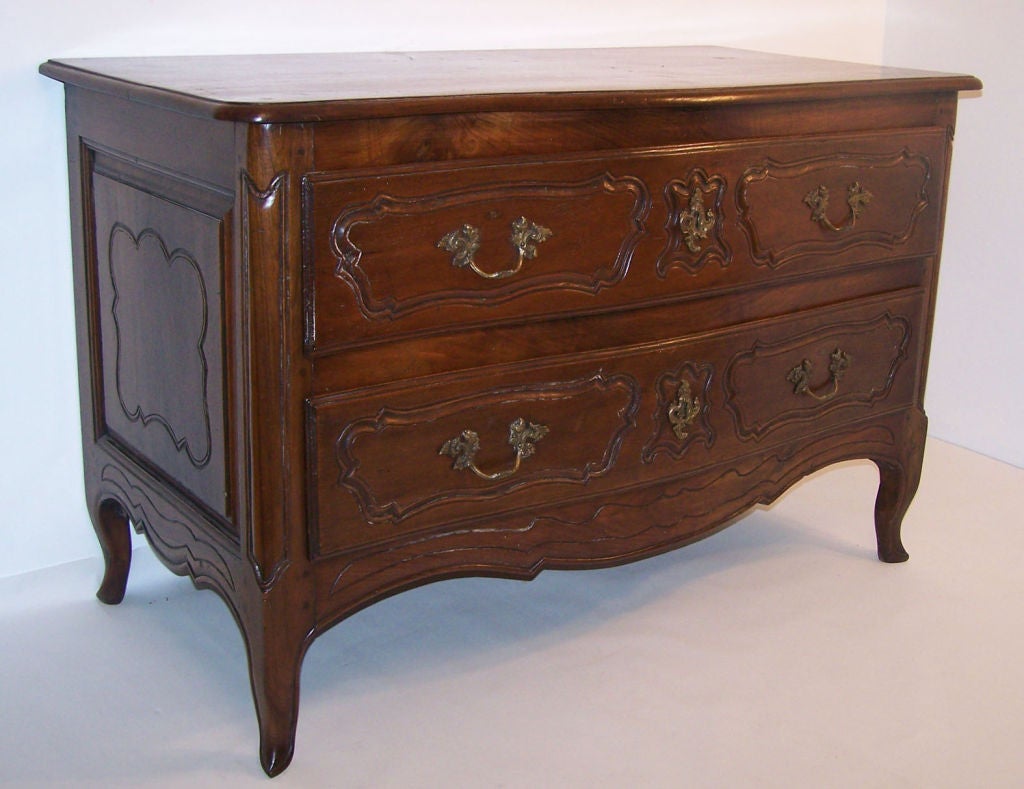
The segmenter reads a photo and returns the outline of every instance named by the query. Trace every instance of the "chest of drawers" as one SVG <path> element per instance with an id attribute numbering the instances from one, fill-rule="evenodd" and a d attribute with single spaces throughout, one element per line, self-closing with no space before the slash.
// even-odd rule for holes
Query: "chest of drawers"
<path id="1" fill-rule="evenodd" d="M 703 48 L 673 49 L 114 59 L 47 62 L 42 73 L 65 82 L 86 493 L 107 566 L 99 599 L 119 603 L 129 574 L 131 522 L 171 569 L 220 594 L 238 621 L 247 648 L 265 771 L 278 774 L 292 758 L 302 655 L 319 633 L 375 600 L 425 582 L 467 574 L 530 578 L 545 568 L 598 567 L 638 559 L 704 537 L 755 504 L 770 502 L 800 477 L 839 460 L 869 457 L 881 470 L 874 522 L 881 560 L 904 561 L 899 525 L 919 481 L 926 422 L 922 406 L 957 92 L 981 87 L 974 78 Z"/>

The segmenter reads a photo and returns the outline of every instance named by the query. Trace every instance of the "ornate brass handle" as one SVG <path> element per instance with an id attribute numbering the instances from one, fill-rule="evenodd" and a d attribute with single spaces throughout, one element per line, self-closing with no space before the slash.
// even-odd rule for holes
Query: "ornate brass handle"
<path id="1" fill-rule="evenodd" d="M 832 223 L 826 215 L 829 201 L 829 189 L 824 185 L 820 185 L 805 196 L 804 201 L 811 209 L 811 221 L 816 222 L 823 227 L 831 231 L 840 232 L 852 229 L 855 225 L 857 219 L 871 201 L 874 196 L 857 182 L 853 182 L 847 189 L 847 204 L 851 212 L 845 222 L 837 226 Z"/>
<path id="2" fill-rule="evenodd" d="M 535 443 L 548 434 L 549 430 L 546 426 L 527 422 L 521 417 L 510 422 L 508 441 L 515 451 L 514 465 L 509 469 L 491 473 L 480 470 L 475 464 L 475 457 L 480 447 L 480 439 L 478 434 L 471 430 L 464 430 L 457 436 L 445 442 L 439 451 L 439 455 L 446 455 L 454 459 L 452 468 L 456 470 L 469 469 L 480 478 L 493 481 L 507 478 L 518 471 L 523 459 L 531 457 L 536 451 Z"/>
<path id="3" fill-rule="evenodd" d="M 794 385 L 794 394 L 800 395 L 805 394 L 819 401 L 826 401 L 832 398 L 838 393 L 840 381 L 850 365 L 851 359 L 849 355 L 837 347 L 830 355 L 830 362 L 829 367 L 830 375 L 829 382 L 822 387 L 816 392 L 811 388 L 809 380 L 813 365 L 807 358 L 788 372 L 787 380 Z M 827 386 L 831 386 L 831 391 L 827 391 Z"/>
<path id="4" fill-rule="evenodd" d="M 488 279 L 500 279 L 512 276 L 520 271 L 525 260 L 533 260 L 537 255 L 537 245 L 545 241 L 553 235 L 552 230 L 529 221 L 524 217 L 519 217 L 512 222 L 510 242 L 518 253 L 518 259 L 511 268 L 494 272 L 487 272 L 479 268 L 473 258 L 481 243 L 481 230 L 468 224 L 448 233 L 437 242 L 437 247 L 451 253 L 451 264 L 457 268 L 468 268 L 481 277 Z"/>
<path id="5" fill-rule="evenodd" d="M 701 405 L 699 398 L 691 397 L 691 390 L 687 381 L 682 381 L 679 385 L 675 399 L 669 406 L 667 410 L 667 417 L 677 438 L 681 441 L 685 439 L 688 434 L 685 429 L 694 422 L 700 411 Z"/>

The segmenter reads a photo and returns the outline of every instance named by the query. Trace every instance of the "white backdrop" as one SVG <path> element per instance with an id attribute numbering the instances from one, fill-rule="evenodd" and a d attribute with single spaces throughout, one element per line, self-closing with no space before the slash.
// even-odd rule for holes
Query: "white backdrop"
<path id="1" fill-rule="evenodd" d="M 1022 222 L 1021 167 L 1024 162 L 1024 88 L 1019 77 L 1024 69 L 1024 52 L 1017 41 L 1024 30 L 1024 1 L 1010 0 L 888 0 L 885 59 L 894 64 L 973 73 L 985 83 L 983 95 L 960 102 L 947 214 L 941 277 L 926 403 L 932 434 L 1024 468 L 1024 270 L 1017 245 Z"/>
<path id="2" fill-rule="evenodd" d="M 938 30 L 930 48 L 905 46 L 908 37 L 892 34 L 935 17 L 935 1 L 865 0 L 857 5 L 819 0 L 742 0 L 724 5 L 684 0 L 637 0 L 629 4 L 604 0 L 521 0 L 513 7 L 470 0 L 402 0 L 369 4 L 347 0 L 177 0 L 173 3 L 156 0 L 38 0 L 32 3 L 5 3 L 0 12 L 0 116 L 4 190 L 0 191 L 0 220 L 2 224 L 0 314 L 8 382 L 0 390 L 5 452 L 0 457 L 0 577 L 99 553 L 87 517 L 82 489 L 68 229 L 62 87 L 36 74 L 38 63 L 50 57 L 199 53 L 712 44 L 880 63 L 886 51 L 887 11 L 896 6 L 902 14 L 889 14 L 892 63 L 962 70 L 974 69 L 992 84 L 995 59 L 962 39 L 959 23 Z M 1020 428 L 1001 404 L 997 410 L 971 396 L 994 395 L 1010 400 L 1022 381 L 1019 366 L 992 345 L 984 359 L 993 366 L 980 370 L 961 367 L 961 336 L 982 342 L 977 319 L 994 329 L 1019 320 L 1009 301 L 1017 295 L 1003 284 L 1021 276 L 1011 257 L 979 259 L 981 230 L 991 239 L 994 228 L 988 225 L 949 232 L 945 269 L 946 281 L 974 283 L 943 295 L 928 404 L 936 433 L 1024 466 Z M 968 212 L 972 192 L 968 145 L 987 144 L 976 127 L 959 137 L 950 220 L 955 228 Z M 979 265 L 994 273 L 992 293 L 980 292 Z M 970 23 L 998 30 L 998 16 L 979 14 Z M 961 115 L 963 125 L 981 123 L 972 106 Z M 942 0 L 953 18 L 956 0 Z"/>

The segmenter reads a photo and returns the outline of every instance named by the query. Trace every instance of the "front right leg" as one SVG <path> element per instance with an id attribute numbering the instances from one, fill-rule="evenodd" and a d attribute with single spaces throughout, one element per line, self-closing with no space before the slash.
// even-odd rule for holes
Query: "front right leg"
<path id="1" fill-rule="evenodd" d="M 874 458 L 880 474 L 880 482 L 875 507 L 875 521 L 878 555 L 883 562 L 894 563 L 906 561 L 909 557 L 901 541 L 901 528 L 903 519 L 916 492 L 921 476 L 927 429 L 927 418 L 919 408 L 908 412 L 906 424 L 896 456 L 891 458 Z"/>

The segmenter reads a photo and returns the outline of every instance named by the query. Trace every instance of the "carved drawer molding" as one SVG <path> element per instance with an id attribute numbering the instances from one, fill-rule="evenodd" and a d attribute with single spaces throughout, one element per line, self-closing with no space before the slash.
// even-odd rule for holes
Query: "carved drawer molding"
<path id="1" fill-rule="evenodd" d="M 737 433 L 742 440 L 760 440 L 772 431 L 792 422 L 816 422 L 833 410 L 855 405 L 869 406 L 888 397 L 907 354 L 913 332 L 910 317 L 885 312 L 874 317 L 829 324 L 793 337 L 761 340 L 733 357 L 724 370 L 725 405 L 734 417 Z M 795 367 L 804 368 L 805 362 L 824 386 L 836 384 L 830 397 L 809 398 L 792 374 Z M 837 351 L 845 360 L 840 387 L 832 357 Z"/>
<path id="2" fill-rule="evenodd" d="M 423 402 L 421 394 L 400 391 L 352 401 L 331 396 L 311 402 L 309 431 L 313 449 L 317 552 L 332 550 L 328 545 L 361 544 L 424 528 L 453 522 L 488 511 L 524 506 L 566 495 L 563 486 L 586 486 L 592 479 L 607 474 L 616 464 L 625 435 L 635 427 L 640 394 L 637 382 L 629 375 L 596 373 L 585 378 L 478 389 L 479 384 L 437 390 L 451 395 Z M 544 427 L 543 440 L 530 444 L 529 458 L 514 473 L 491 480 L 465 471 L 458 462 L 458 452 L 443 451 L 445 446 L 467 432 L 475 433 L 480 444 L 478 461 L 485 468 L 506 469 L 513 460 L 508 427 L 519 420 Z M 365 523 L 353 532 L 348 519 L 339 517 L 351 497 Z"/>
<path id="3" fill-rule="evenodd" d="M 520 168 L 494 167 L 439 171 L 434 168 L 361 179 L 324 174 L 305 179 L 306 211 L 314 231 L 306 256 L 312 290 L 307 333 L 310 347 L 334 346 L 349 336 L 351 324 L 365 320 L 403 325 L 409 317 L 429 312 L 426 326 L 456 325 L 466 308 L 482 310 L 476 320 L 491 321 L 523 302 L 527 311 L 551 312 L 551 305 L 536 307 L 524 299 L 577 293 L 590 296 L 617 285 L 627 273 L 634 251 L 644 234 L 651 201 L 645 184 L 629 174 L 615 175 L 588 161 L 536 166 L 536 179 L 524 180 Z M 350 293 L 360 315 L 348 315 L 336 284 L 338 279 Z M 318 241 L 330 238 L 330 259 Z M 523 247 L 517 246 L 517 225 L 522 224 Z"/>
<path id="4" fill-rule="evenodd" d="M 927 150 L 935 149 L 941 136 L 933 133 L 930 138 L 913 141 L 914 147 L 881 153 L 859 153 L 843 150 L 841 141 L 836 143 L 834 153 L 820 154 L 809 150 L 810 155 L 799 159 L 800 147 L 792 150 L 793 159 L 766 159 L 743 172 L 737 191 L 740 225 L 746 235 L 755 264 L 777 268 L 801 257 L 839 254 L 856 247 L 891 249 L 908 246 L 915 234 L 920 234 L 919 219 L 928 210 L 933 218 L 939 208 L 930 195 L 932 166 Z M 924 232 L 932 232 L 906 251 L 930 252 L 937 242 L 933 219 Z"/>

